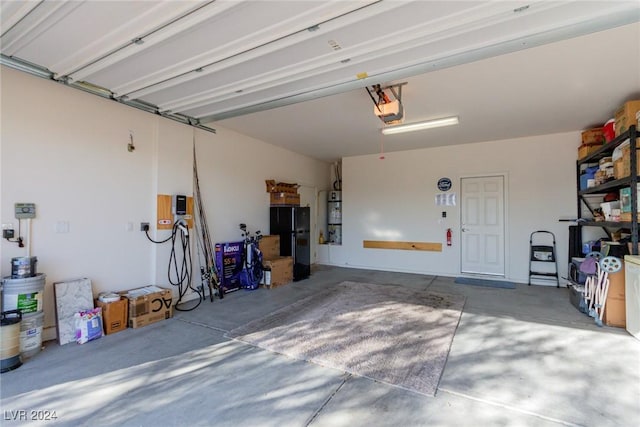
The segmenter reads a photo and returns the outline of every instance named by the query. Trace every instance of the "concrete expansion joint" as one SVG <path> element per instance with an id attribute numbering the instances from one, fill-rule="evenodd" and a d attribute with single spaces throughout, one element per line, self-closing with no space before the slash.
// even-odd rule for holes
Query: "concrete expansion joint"
<path id="1" fill-rule="evenodd" d="M 550 417 L 530 411 L 522 409 L 512 406 L 501 403 L 496 402 L 489 400 L 468 395 L 443 388 L 438 387 L 438 392 L 441 392 L 457 396 L 463 398 L 472 400 L 486 404 L 506 409 L 512 411 L 536 417 L 548 421 L 557 423 L 561 425 L 572 427 L 584 427 L 583 425 L 577 424 L 562 420 Z"/>
<path id="2" fill-rule="evenodd" d="M 175 319 L 177 320 L 186 323 L 202 327 L 220 332 L 227 333 L 230 331 L 228 330 L 211 326 L 204 323 L 197 322 L 183 319 Z"/>
<path id="3" fill-rule="evenodd" d="M 312 424 L 315 419 L 319 416 L 321 412 L 332 399 L 344 385 L 352 376 L 352 374 L 346 373 L 342 381 L 323 403 L 314 414 L 310 417 L 309 421 L 304 426 L 307 427 Z"/>

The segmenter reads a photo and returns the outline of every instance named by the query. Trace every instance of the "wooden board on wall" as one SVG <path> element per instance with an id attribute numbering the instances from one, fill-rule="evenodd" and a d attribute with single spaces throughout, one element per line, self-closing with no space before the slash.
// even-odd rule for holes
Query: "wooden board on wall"
<path id="1" fill-rule="evenodd" d="M 169 195 L 165 195 L 157 194 L 157 220 L 156 225 L 158 230 L 168 229 L 173 229 L 174 217 L 172 211 L 172 204 L 173 196 Z M 189 229 L 193 228 L 193 220 L 194 204 L 193 197 L 189 196 L 187 199 L 187 214 L 185 217 Z"/>
<path id="2" fill-rule="evenodd" d="M 173 225 L 172 202 L 172 195 L 167 195 L 157 194 L 157 218 L 156 223 L 157 229 L 161 230 L 166 229 L 172 229 Z"/>
<path id="3" fill-rule="evenodd" d="M 441 252 L 442 250 L 442 244 L 433 242 L 413 242 L 391 241 L 381 241 L 363 240 L 363 248 L 387 249 L 408 250 L 432 251 Z"/>

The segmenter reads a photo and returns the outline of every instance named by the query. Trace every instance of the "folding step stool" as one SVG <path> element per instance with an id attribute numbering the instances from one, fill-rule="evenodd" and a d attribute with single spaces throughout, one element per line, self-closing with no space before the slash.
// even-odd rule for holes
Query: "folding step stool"
<path id="1" fill-rule="evenodd" d="M 531 279 L 554 281 L 556 282 L 556 287 L 560 288 L 556 251 L 556 244 L 555 235 L 550 231 L 539 230 L 531 233 L 530 238 L 529 278 L 528 285 L 531 286 Z M 542 268 L 542 264 L 537 263 L 553 263 L 554 271 L 546 271 L 534 270 L 534 267 Z M 551 239 L 551 244 L 548 243 Z"/>

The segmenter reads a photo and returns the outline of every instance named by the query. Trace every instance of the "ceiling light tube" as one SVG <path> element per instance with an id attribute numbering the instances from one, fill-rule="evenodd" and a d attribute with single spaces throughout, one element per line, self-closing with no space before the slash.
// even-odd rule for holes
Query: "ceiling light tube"
<path id="1" fill-rule="evenodd" d="M 439 127 L 454 125 L 458 124 L 459 120 L 457 116 L 449 117 L 406 124 L 394 126 L 386 127 L 382 129 L 382 134 L 387 135 L 415 131 Z"/>

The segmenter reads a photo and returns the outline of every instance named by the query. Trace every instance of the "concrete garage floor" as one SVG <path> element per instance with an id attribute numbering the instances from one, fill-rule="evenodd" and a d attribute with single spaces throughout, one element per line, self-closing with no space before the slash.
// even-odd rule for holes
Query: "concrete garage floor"
<path id="1" fill-rule="evenodd" d="M 207 302 L 192 312 L 176 312 L 175 317 L 140 329 L 129 329 L 83 345 L 46 343 L 46 348 L 18 369 L 1 375 L 2 425 L 137 426 L 461 426 L 640 426 L 640 343 L 621 329 L 601 327 L 570 305 L 567 289 L 520 285 L 515 290 L 456 285 L 451 278 L 319 266 L 309 279 L 270 290 L 242 291 L 229 294 L 223 301 Z M 320 290 L 346 280 L 381 284 L 390 283 L 416 288 L 465 295 L 467 299 L 436 397 L 428 397 L 328 368 L 292 359 L 224 338 L 225 332 Z M 45 411 L 55 411 L 55 422 L 31 419 L 52 414 Z"/>

